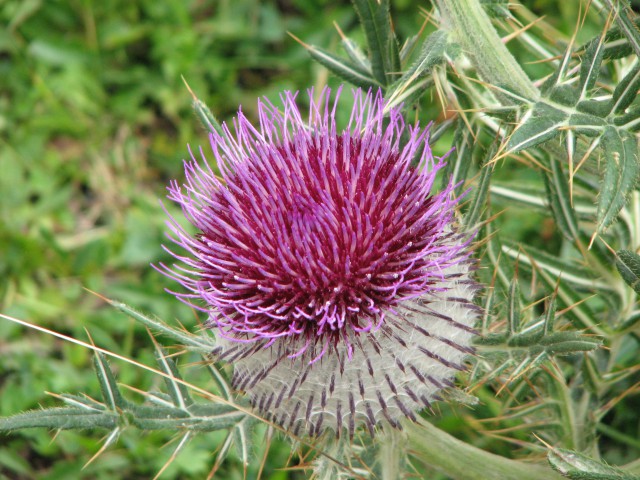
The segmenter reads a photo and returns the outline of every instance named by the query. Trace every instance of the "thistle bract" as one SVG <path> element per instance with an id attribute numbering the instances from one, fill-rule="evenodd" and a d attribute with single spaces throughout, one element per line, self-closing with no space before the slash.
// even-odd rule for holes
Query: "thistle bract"
<path id="1" fill-rule="evenodd" d="M 172 254 L 180 263 L 159 268 L 187 288 L 176 296 L 206 312 L 219 340 L 213 356 L 234 364 L 233 386 L 247 393 L 253 404 L 267 417 L 297 434 L 303 430 L 314 436 L 329 428 L 339 435 L 346 430 L 350 435 L 363 423 L 372 433 L 379 422 L 397 427 L 402 416 L 415 420 L 415 412 L 429 405 L 463 365 L 464 357 L 471 352 L 470 343 L 478 309 L 471 303 L 477 286 L 470 276 L 468 237 L 457 231 L 454 219 L 455 200 L 451 183 L 440 193 L 432 193 L 435 176 L 445 161 L 433 157 L 428 143 L 428 129 L 406 125 L 398 109 L 386 112 L 382 93 L 355 91 L 349 125 L 339 130 L 335 119 L 340 91 L 332 103 L 328 88 L 314 102 L 311 91 L 308 117 L 301 114 L 294 93 L 283 93 L 281 109 L 265 100 L 258 103 L 259 125 L 254 127 L 240 111 L 231 129 L 223 125 L 223 136 L 212 132 L 209 143 L 221 175 L 217 176 L 202 152 L 185 163 L 186 184 L 170 183 L 169 198 L 178 203 L 197 233 L 192 235 L 171 219 L 172 241 L 183 250 Z"/>

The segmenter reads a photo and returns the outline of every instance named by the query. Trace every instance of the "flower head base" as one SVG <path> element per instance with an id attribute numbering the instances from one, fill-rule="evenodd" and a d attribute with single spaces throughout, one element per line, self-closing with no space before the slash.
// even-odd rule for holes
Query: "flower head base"
<path id="1" fill-rule="evenodd" d="M 200 233 L 192 237 L 172 218 L 173 241 L 188 254 L 172 253 L 182 264 L 159 268 L 189 290 L 175 295 L 209 314 L 209 326 L 217 330 L 219 344 L 213 354 L 234 364 L 234 387 L 247 392 L 256 408 L 296 434 L 303 428 L 312 436 L 328 428 L 339 434 L 346 428 L 351 436 L 360 423 L 371 429 L 380 422 L 397 426 L 401 417 L 415 418 L 414 412 L 431 404 L 469 354 L 477 308 L 471 303 L 477 286 L 469 276 L 468 240 L 457 232 L 452 218 L 457 201 L 452 196 L 453 184 L 437 194 L 430 193 L 436 173 L 445 163 L 431 155 L 427 130 L 406 125 L 399 111 L 392 109 L 385 118 L 383 95 L 356 91 L 349 126 L 338 132 L 335 117 L 338 100 L 331 104 L 329 88 L 311 103 L 308 119 L 302 118 L 293 93 L 284 93 L 282 111 L 266 101 L 259 103 L 260 129 L 255 129 L 240 111 L 234 122 L 234 134 L 225 125 L 224 135 L 212 134 L 209 140 L 222 177 L 218 179 L 204 157 L 185 162 L 187 185 L 170 184 L 168 197 L 182 206 L 183 212 Z"/>

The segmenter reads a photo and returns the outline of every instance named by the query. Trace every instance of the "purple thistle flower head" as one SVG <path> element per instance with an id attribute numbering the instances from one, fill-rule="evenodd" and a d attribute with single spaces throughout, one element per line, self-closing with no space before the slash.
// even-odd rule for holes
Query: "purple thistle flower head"
<path id="1" fill-rule="evenodd" d="M 254 127 L 240 110 L 231 130 L 223 125 L 223 135 L 210 134 L 211 148 L 221 174 L 218 178 L 203 154 L 185 162 L 186 184 L 170 183 L 168 197 L 179 205 L 198 233 L 192 236 L 171 218 L 172 241 L 184 251 L 171 254 L 180 262 L 170 267 L 161 264 L 158 268 L 188 290 L 174 295 L 209 315 L 208 326 L 216 330 L 218 345 L 213 354 L 234 364 L 233 387 L 247 392 L 253 404 L 265 415 L 296 434 L 303 428 L 312 436 L 331 428 L 338 436 L 346 428 L 351 436 L 358 425 L 365 424 L 371 432 L 378 422 L 398 427 L 400 417 L 415 419 L 415 411 L 430 406 L 440 389 L 451 385 L 451 379 L 469 352 L 477 310 L 472 301 L 477 285 L 470 277 L 469 238 L 456 231 L 452 183 L 438 194 L 431 191 L 437 171 L 445 165 L 443 159 L 433 158 L 428 142 L 428 130 L 406 124 L 397 108 L 386 112 L 382 93 L 355 91 L 349 126 L 339 131 L 335 117 L 340 91 L 332 104 L 328 87 L 314 102 L 311 91 L 309 115 L 304 119 L 296 103 L 296 93 L 284 93 L 280 109 L 265 100 L 258 103 L 259 127 Z"/>

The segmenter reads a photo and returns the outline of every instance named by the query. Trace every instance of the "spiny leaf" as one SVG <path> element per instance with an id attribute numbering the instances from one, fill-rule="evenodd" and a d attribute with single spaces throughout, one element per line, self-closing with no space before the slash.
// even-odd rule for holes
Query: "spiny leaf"
<path id="1" fill-rule="evenodd" d="M 637 60 L 633 68 L 620 80 L 613 93 L 613 111 L 618 114 L 624 113 L 624 112 L 636 98 L 638 91 L 640 88 L 640 62 Z"/>
<path id="2" fill-rule="evenodd" d="M 400 48 L 398 40 L 393 29 L 390 29 L 390 34 L 387 46 L 388 55 L 387 58 L 389 63 L 387 73 L 388 83 L 392 83 L 394 81 L 400 76 L 402 69 L 402 65 L 400 57 Z M 391 21 L 389 16 L 388 22 L 390 26 Z"/>
<path id="3" fill-rule="evenodd" d="M 406 107 L 411 106 L 417 99 L 421 97 L 426 88 L 432 85 L 432 81 L 425 81 L 424 77 L 428 75 L 433 69 L 437 65 L 441 64 L 445 59 L 445 53 L 447 34 L 441 31 L 436 31 L 427 38 L 424 43 L 419 57 L 407 71 L 395 82 L 390 86 L 386 98 L 390 105 L 397 105 L 402 101 Z"/>
<path id="4" fill-rule="evenodd" d="M 584 302 L 584 298 L 577 292 L 575 288 L 560 281 L 559 276 L 553 276 L 543 270 L 539 270 L 539 277 L 546 286 L 548 290 L 556 290 L 558 304 L 564 311 L 563 316 L 569 319 L 576 328 L 583 329 L 588 329 L 602 336 L 606 336 L 608 332 L 607 325 L 601 322 L 590 307 L 588 303 Z"/>
<path id="5" fill-rule="evenodd" d="M 467 173 L 472 163 L 473 151 L 473 136 L 464 122 L 460 121 L 454 135 L 453 145 L 455 146 L 455 152 L 449 158 L 443 174 L 443 187 L 450 182 L 454 184 L 460 183 L 456 189 L 456 196 L 460 195 L 464 186 L 463 184 L 467 177 Z"/>
<path id="6" fill-rule="evenodd" d="M 93 429 L 97 428 L 112 429 L 116 428 L 118 424 L 119 415 L 115 413 L 104 411 L 99 413 L 95 412 L 89 412 L 85 409 L 73 407 L 65 407 L 63 408 L 52 408 L 41 410 L 34 410 L 8 417 L 0 418 L 0 431 L 10 431 L 28 428 L 71 429 Z"/>
<path id="7" fill-rule="evenodd" d="M 206 367 L 209 372 L 218 386 L 220 393 L 225 399 L 230 400 L 232 397 L 232 388 L 229 381 L 221 370 L 212 362 L 208 360 Z"/>
<path id="8" fill-rule="evenodd" d="M 582 363 L 581 368 L 586 385 L 591 392 L 596 395 L 600 395 L 599 394 L 600 387 L 602 383 L 602 377 L 599 370 L 595 360 L 591 355 L 585 355 Z"/>
<path id="9" fill-rule="evenodd" d="M 619 59 L 630 55 L 634 52 L 619 25 L 615 25 L 608 30 L 604 37 L 604 50 L 603 59 Z M 601 41 L 601 35 L 598 35 L 579 49 L 577 53 L 580 54 L 588 49 L 593 43 L 597 43 Z M 636 17 L 630 20 L 636 29 L 640 27 L 640 17 Z"/>
<path id="10" fill-rule="evenodd" d="M 318 47 L 307 45 L 306 48 L 312 58 L 316 60 L 340 78 L 356 86 L 364 88 L 377 87 L 381 85 L 377 80 L 373 78 L 371 72 L 360 66 Z"/>
<path id="11" fill-rule="evenodd" d="M 562 105 L 572 107 L 576 105 L 580 100 L 580 90 L 572 84 L 560 84 L 549 90 L 550 91 L 544 96 L 552 102 Z"/>
<path id="12" fill-rule="evenodd" d="M 625 203 L 627 197 L 636 184 L 639 169 L 638 162 L 638 147 L 635 137 L 612 127 L 607 127 L 602 138 L 602 145 L 606 163 L 597 210 L 598 232 L 603 232 L 613 223 L 618 213 Z"/>
<path id="13" fill-rule="evenodd" d="M 371 65 L 369 60 L 366 55 L 362 50 L 357 43 L 348 37 L 341 35 L 341 41 L 342 45 L 345 51 L 355 66 L 360 67 L 358 68 L 365 72 L 368 72 L 370 77 Z"/>
<path id="14" fill-rule="evenodd" d="M 520 331 L 520 324 L 521 302 L 520 291 L 517 278 L 514 278 L 511 283 L 507 299 L 508 306 L 507 321 L 507 330 L 510 335 L 513 335 Z"/>
<path id="15" fill-rule="evenodd" d="M 509 9 L 509 5 L 508 0 L 481 0 L 481 5 L 489 15 L 494 18 L 511 18 L 513 17 Z"/>
<path id="16" fill-rule="evenodd" d="M 549 334 L 553 331 L 555 322 L 556 310 L 557 298 L 557 294 L 554 292 L 550 297 L 547 306 L 544 318 L 543 329 L 543 335 Z"/>
<path id="17" fill-rule="evenodd" d="M 465 227 L 468 229 L 474 228 L 478 223 L 484 210 L 487 208 L 487 200 L 491 178 L 493 172 L 494 166 L 489 163 L 493 154 L 489 154 L 480 171 L 480 176 L 477 184 L 474 189 L 474 194 L 464 218 Z M 492 153 L 495 154 L 495 150 L 491 150 Z"/>
<path id="18" fill-rule="evenodd" d="M 121 409 L 127 408 L 128 403 L 122 396 L 117 385 L 117 382 L 113 373 L 105 357 L 102 353 L 96 353 L 94 356 L 94 366 L 99 381 L 103 399 L 109 410 L 114 411 Z"/>
<path id="19" fill-rule="evenodd" d="M 59 397 L 68 405 L 72 407 L 78 407 L 86 409 L 88 411 L 105 411 L 105 405 L 87 396 L 76 395 L 70 394 L 60 394 Z"/>
<path id="20" fill-rule="evenodd" d="M 549 204 L 557 225 L 564 237 L 573 242 L 579 237 L 579 230 L 577 218 L 571 202 L 569 184 L 564 172 L 560 161 L 553 159 L 550 162 L 550 172 L 546 173 L 545 178 Z"/>
<path id="21" fill-rule="evenodd" d="M 547 80 L 543 84 L 541 87 L 541 91 L 544 95 L 548 97 L 552 90 L 556 88 L 565 76 L 569 68 L 573 52 L 571 43 L 566 49 L 563 56 L 562 60 L 559 66 Z"/>
<path id="22" fill-rule="evenodd" d="M 605 0 L 604 3 L 609 9 L 613 15 L 624 36 L 626 37 L 631 48 L 638 58 L 640 56 L 640 32 L 637 25 L 634 23 L 629 14 L 631 10 L 626 2 L 614 2 L 611 0 Z"/>
<path id="23" fill-rule="evenodd" d="M 551 139 L 558 135 L 561 127 L 566 126 L 569 115 L 565 112 L 559 110 L 544 102 L 537 102 L 530 111 L 524 122 L 512 134 L 507 145 L 509 151 L 519 151 L 534 146 Z"/>
<path id="24" fill-rule="evenodd" d="M 129 423 L 142 430 L 164 430 L 175 431 L 179 430 L 202 431 L 215 431 L 233 427 L 244 418 L 245 414 L 230 406 L 219 404 L 211 404 L 207 405 L 195 405 L 189 409 L 190 414 L 180 409 L 160 409 L 156 408 L 143 410 L 139 407 L 135 407 L 126 413 Z"/>
<path id="25" fill-rule="evenodd" d="M 402 46 L 400 50 L 400 59 L 402 63 L 407 60 L 414 48 L 420 38 L 420 35 L 414 35 L 407 38 Z"/>
<path id="26" fill-rule="evenodd" d="M 447 42 L 447 32 L 438 30 L 427 37 L 423 45 L 419 56 L 415 62 L 411 65 L 398 81 L 395 85 L 401 85 L 415 79 L 428 74 L 432 70 L 434 66 L 443 62 L 445 58 L 445 54 Z"/>
<path id="27" fill-rule="evenodd" d="M 517 351 L 525 352 L 528 357 L 533 358 L 541 354 L 550 355 L 563 355 L 594 350 L 598 348 L 602 345 L 602 341 L 596 337 L 585 336 L 579 332 L 572 331 L 566 332 L 556 332 L 545 334 L 542 328 L 534 328 L 527 332 L 512 335 L 508 333 L 498 334 L 491 334 L 477 340 L 477 345 L 488 346 L 501 346 L 505 351 L 510 350 L 513 354 Z M 540 325 L 539 321 L 536 325 Z"/>
<path id="28" fill-rule="evenodd" d="M 621 250 L 617 252 L 616 266 L 623 279 L 636 293 L 640 295 L 640 256 L 628 250 Z"/>
<path id="29" fill-rule="evenodd" d="M 603 98 L 582 100 L 578 102 L 575 108 L 578 112 L 583 113 L 594 116 L 600 119 L 603 119 L 609 115 L 613 107 L 612 99 L 608 97 L 603 99 Z"/>
<path id="30" fill-rule="evenodd" d="M 570 331 L 564 332 L 556 332 L 542 337 L 539 343 L 539 347 L 552 354 L 565 354 L 588 351 L 597 349 L 602 345 L 602 341 L 598 338 L 585 336 L 579 332 Z"/>
<path id="31" fill-rule="evenodd" d="M 597 136 L 601 135 L 604 129 L 607 124 L 605 120 L 594 115 L 577 112 L 571 114 L 567 123 L 567 126 L 575 132 L 588 136 Z"/>
<path id="32" fill-rule="evenodd" d="M 593 88 L 598 77 L 600 68 L 604 54 L 604 38 L 600 38 L 598 42 L 592 42 L 587 48 L 581 60 L 580 79 L 580 99 L 587 99 L 588 91 Z"/>
<path id="33" fill-rule="evenodd" d="M 399 50 L 392 33 L 389 12 L 389 0 L 352 0 L 353 4 L 364 30 L 370 55 L 373 76 L 379 85 L 386 86 L 392 79 L 388 75 L 399 70 L 394 68 L 395 61 L 391 59 L 397 56 L 399 67 Z"/>
<path id="34" fill-rule="evenodd" d="M 582 454 L 570 450 L 553 448 L 548 453 L 547 457 L 549 462 L 554 469 L 563 475 L 571 479 L 580 480 L 640 480 L 637 476 L 626 473 L 620 469 L 605 464 L 592 459 Z"/>
<path id="35" fill-rule="evenodd" d="M 516 203 L 524 205 L 533 208 L 542 213 L 549 214 L 549 206 L 546 192 L 536 187 L 519 185 L 515 189 L 512 184 L 492 182 L 490 189 L 491 196 L 499 199 L 503 202 L 507 201 L 511 204 Z M 583 197 L 578 197 L 574 195 L 574 200 L 573 207 L 575 212 L 579 219 L 584 219 L 592 222 L 595 217 L 596 209 L 591 201 Z M 577 177 L 574 177 L 574 181 L 577 181 Z"/>
<path id="36" fill-rule="evenodd" d="M 186 386 L 182 383 L 174 381 L 176 379 L 181 380 L 180 374 L 173 359 L 167 356 L 163 349 L 157 346 L 154 352 L 155 356 L 160 368 L 167 376 L 164 377 L 168 392 L 174 405 L 179 408 L 184 409 L 194 403 Z"/>
<path id="37" fill-rule="evenodd" d="M 518 258 L 520 265 L 530 271 L 534 268 L 538 271 L 546 271 L 554 277 L 561 277 L 563 281 L 571 283 L 574 287 L 578 287 L 589 290 L 598 289 L 605 291 L 612 291 L 613 287 L 605 282 L 599 281 L 594 273 L 570 260 L 558 257 L 547 252 L 527 245 L 524 253 L 520 251 L 520 245 L 514 242 L 504 241 L 503 252 L 513 259 Z"/>
<path id="38" fill-rule="evenodd" d="M 233 440 L 235 444 L 238 457 L 241 459 L 244 465 L 248 465 L 251 459 L 253 441 L 253 437 L 252 433 L 257 422 L 257 420 L 252 417 L 245 416 L 245 418 L 234 426 L 232 433 Z"/>
<path id="39" fill-rule="evenodd" d="M 493 225 L 489 222 L 483 227 L 479 237 L 489 239 L 486 252 L 488 260 L 491 262 L 494 270 L 497 274 L 497 280 L 502 287 L 506 292 L 510 288 L 511 282 L 515 275 L 513 267 L 513 262 L 507 258 L 502 251 L 502 245 L 498 235 L 495 231 Z"/>
<path id="40" fill-rule="evenodd" d="M 640 105 L 635 105 L 628 109 L 628 110 L 625 114 L 617 116 L 613 118 L 613 122 L 615 126 L 618 126 L 630 132 L 637 132 L 640 128 Z"/>
<path id="41" fill-rule="evenodd" d="M 196 115 L 208 132 L 212 133 L 216 132 L 221 135 L 223 135 L 223 131 L 220 123 L 205 103 L 198 99 L 194 99 L 192 106 L 193 106 Z"/>
<path id="42" fill-rule="evenodd" d="M 622 320 L 619 324 L 616 325 L 616 332 L 622 332 L 634 328 L 640 321 L 640 311 L 635 310 L 628 318 Z"/>
<path id="43" fill-rule="evenodd" d="M 184 330 L 175 328 L 158 319 L 143 314 L 124 303 L 112 300 L 107 300 L 110 304 L 130 317 L 155 331 L 159 332 L 178 342 L 180 344 L 206 355 L 210 353 L 215 346 L 215 339 L 202 335 L 194 335 Z"/>
<path id="44" fill-rule="evenodd" d="M 507 340 L 507 346 L 515 348 L 527 348 L 529 357 L 536 357 L 543 353 L 550 355 L 563 355 L 593 350 L 600 347 L 602 343 L 598 338 L 584 336 L 579 332 L 556 332 L 546 335 L 541 331 L 537 332 L 515 335 Z"/>
<path id="45" fill-rule="evenodd" d="M 589 250 L 592 260 L 599 262 L 602 266 L 608 269 L 615 261 L 615 253 L 611 252 L 605 245 L 600 242 L 594 242 Z M 591 240 L 589 236 L 585 232 L 581 231 L 580 240 L 583 245 L 588 245 Z"/>
<path id="46" fill-rule="evenodd" d="M 197 97 L 183 77 L 183 80 L 187 89 L 193 98 L 192 105 L 197 116 L 205 128 L 211 133 L 217 132 L 218 134 L 223 135 L 223 130 L 220 123 L 205 103 Z"/>

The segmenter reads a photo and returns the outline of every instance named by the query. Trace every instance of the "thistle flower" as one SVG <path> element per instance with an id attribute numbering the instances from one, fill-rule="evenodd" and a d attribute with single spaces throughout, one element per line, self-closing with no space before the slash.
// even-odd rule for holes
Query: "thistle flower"
<path id="1" fill-rule="evenodd" d="M 169 223 L 173 242 L 187 253 L 171 253 L 180 262 L 172 267 L 160 264 L 159 269 L 182 284 L 189 293 L 171 293 L 208 314 L 208 326 L 218 332 L 214 357 L 234 364 L 233 386 L 246 394 L 261 413 L 296 434 L 304 430 L 313 437 L 330 428 L 338 435 L 364 424 L 374 434 L 374 426 L 381 423 L 397 427 L 402 416 L 415 420 L 415 412 L 429 406 L 462 366 L 466 355 L 473 352 L 470 343 L 478 310 L 471 302 L 477 286 L 470 276 L 468 238 L 456 230 L 452 183 L 439 193 L 431 192 L 437 171 L 445 165 L 443 159 L 433 157 L 428 142 L 428 129 L 406 125 L 399 110 L 391 108 L 386 117 L 383 95 L 356 91 L 348 127 L 339 132 L 335 117 L 339 101 L 330 102 L 330 89 L 324 89 L 316 102 L 311 97 L 308 119 L 303 119 L 294 93 L 284 93 L 281 110 L 266 100 L 258 102 L 259 128 L 253 127 L 240 110 L 233 122 L 234 131 L 223 125 L 223 135 L 212 133 L 209 141 L 222 178 L 217 177 L 200 148 L 200 159 L 185 161 L 186 184 L 170 183 L 168 198 L 179 204 L 188 220 L 199 232 L 191 236 L 174 218 Z"/>

